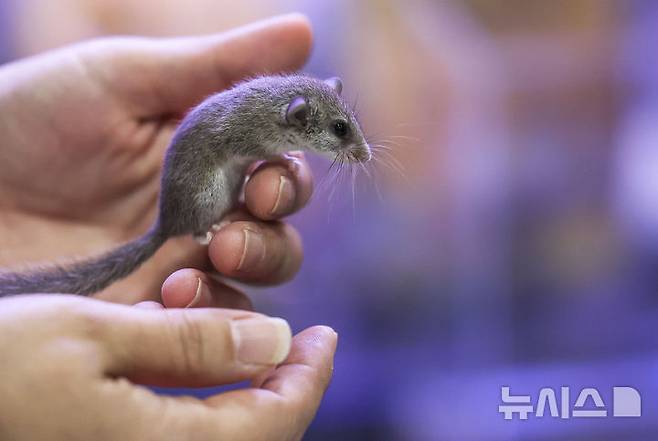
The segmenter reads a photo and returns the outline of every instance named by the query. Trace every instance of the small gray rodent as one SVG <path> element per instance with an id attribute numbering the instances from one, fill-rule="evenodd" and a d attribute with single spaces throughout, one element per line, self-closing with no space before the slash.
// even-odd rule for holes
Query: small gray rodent
<path id="1" fill-rule="evenodd" d="M 72 293 L 86 295 L 97 292 L 134 271 L 160 248 L 168 238 L 192 233 L 197 239 L 205 237 L 211 229 L 235 204 L 240 193 L 246 168 L 255 161 L 273 159 L 289 151 L 303 149 L 350 161 L 366 162 L 371 158 L 370 148 L 352 111 L 340 97 L 342 86 L 340 79 L 334 78 L 323 81 L 300 75 L 266 76 L 243 82 L 230 89 L 209 97 L 187 115 L 180 124 L 165 155 L 159 200 L 158 219 L 145 235 L 97 257 L 67 265 L 41 268 L 32 271 L 0 273 L 0 296 L 28 293 Z"/>

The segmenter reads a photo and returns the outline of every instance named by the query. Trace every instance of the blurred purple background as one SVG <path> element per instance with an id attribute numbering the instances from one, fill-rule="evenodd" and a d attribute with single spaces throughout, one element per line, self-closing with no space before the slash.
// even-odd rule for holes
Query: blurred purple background
<path id="1" fill-rule="evenodd" d="M 658 6 L 658 2 L 634 0 L 470 0 L 258 1 L 186 0 L 161 2 L 6 0 L 0 3 L 0 55 L 5 61 L 92 36 L 115 34 L 173 35 L 216 31 L 281 12 L 299 10 L 309 15 L 316 31 L 315 51 L 306 71 L 317 76 L 341 75 L 349 101 L 357 101 L 363 123 L 373 141 L 393 148 L 375 174 L 382 198 L 363 172 L 358 178 L 353 206 L 351 176 L 346 176 L 330 198 L 330 190 L 319 191 L 310 206 L 292 220 L 304 237 L 307 252 L 304 267 L 294 282 L 275 289 L 251 290 L 259 310 L 288 319 L 296 331 L 319 322 L 334 326 L 340 337 L 333 382 L 305 440 L 491 440 L 658 440 Z M 542 387 L 571 386 L 573 395 L 585 387 L 598 387 L 607 406 L 613 386 L 632 386 L 643 394 L 642 418 L 562 419 L 548 417 L 506 422 L 498 411 L 504 384 L 515 394 L 537 396 Z M 320 181 L 329 164 L 319 159 L 313 163 Z M 404 167 L 404 177 L 394 171 L 396 161 Z"/>

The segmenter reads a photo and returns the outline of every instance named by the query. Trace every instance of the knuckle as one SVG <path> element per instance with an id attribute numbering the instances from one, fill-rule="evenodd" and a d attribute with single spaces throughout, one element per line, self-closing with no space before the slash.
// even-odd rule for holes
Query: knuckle
<path id="1" fill-rule="evenodd" d="M 73 331 L 80 336 L 92 341 L 99 341 L 104 340 L 104 337 L 108 330 L 112 325 L 106 315 L 96 313 L 96 311 L 85 310 L 81 308 L 79 309 L 76 308 L 70 318 L 74 323 Z"/>
<path id="2" fill-rule="evenodd" d="M 191 374 L 201 372 L 207 364 L 207 353 L 203 327 L 199 321 L 193 319 L 188 313 L 188 311 L 178 311 L 178 314 L 172 315 L 170 321 L 171 334 L 173 341 L 172 348 L 175 348 L 173 356 L 174 362 L 177 369 L 184 374 Z"/>
<path id="3" fill-rule="evenodd" d="M 49 298 L 44 296 L 43 301 L 29 311 L 29 321 L 39 323 L 38 330 L 39 335 L 46 335 L 52 338 L 71 336 L 78 338 L 90 340 L 96 340 L 111 323 L 108 323 L 108 317 L 88 299 L 81 299 L 71 296 L 62 295 L 61 297 Z"/>

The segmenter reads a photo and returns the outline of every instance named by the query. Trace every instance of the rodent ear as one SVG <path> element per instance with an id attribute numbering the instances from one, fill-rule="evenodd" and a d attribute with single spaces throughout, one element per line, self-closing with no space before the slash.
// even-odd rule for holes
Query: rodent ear
<path id="1" fill-rule="evenodd" d="M 325 80 L 324 81 L 325 85 L 326 84 L 334 90 L 339 96 L 341 95 L 343 86 L 342 85 L 342 80 L 338 77 L 333 77 Z"/>
<path id="2" fill-rule="evenodd" d="M 297 96 L 292 100 L 288 106 L 286 113 L 286 121 L 290 124 L 305 126 L 307 122 L 308 112 L 308 103 L 305 97 L 301 96 Z"/>

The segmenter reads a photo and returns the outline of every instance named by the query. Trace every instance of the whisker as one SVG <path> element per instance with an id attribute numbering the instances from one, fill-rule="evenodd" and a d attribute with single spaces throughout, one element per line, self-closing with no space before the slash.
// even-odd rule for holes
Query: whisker
<path id="1" fill-rule="evenodd" d="M 390 138 L 396 139 L 400 139 L 414 141 L 419 142 L 420 140 L 420 138 L 404 135 L 390 135 Z"/>
<path id="2" fill-rule="evenodd" d="M 338 155 L 338 163 L 333 184 L 329 198 L 330 202 L 332 201 L 337 188 L 342 182 L 342 178 L 345 162 L 345 155 L 342 151 Z"/>
<path id="3" fill-rule="evenodd" d="M 374 160 L 376 165 L 382 165 L 391 171 L 396 173 L 397 175 L 398 171 L 399 170 L 397 170 L 391 166 L 388 162 L 384 161 L 381 157 L 373 157 L 373 161 Z"/>
<path id="4" fill-rule="evenodd" d="M 368 170 L 364 163 L 359 161 L 358 164 L 360 167 L 364 172 L 369 179 L 372 179 L 372 175 L 371 174 Z"/>
<path id="5" fill-rule="evenodd" d="M 389 140 L 384 139 L 374 143 L 374 145 L 377 145 L 381 147 L 385 147 L 392 148 L 394 147 L 399 148 L 403 147 L 403 146 L 399 141 Z"/>
<path id="6" fill-rule="evenodd" d="M 405 168 L 402 164 L 391 152 L 387 151 L 381 151 L 379 156 L 380 160 L 384 160 L 397 170 L 401 174 L 406 174 Z"/>
<path id="7" fill-rule="evenodd" d="M 317 187 L 319 191 L 322 190 L 326 189 L 327 186 L 331 180 L 330 178 L 332 175 L 335 167 L 339 158 L 339 154 L 337 154 L 334 158 L 327 170 L 325 174 L 319 182 Z"/>
<path id="8" fill-rule="evenodd" d="M 393 150 L 393 147 L 388 145 L 380 144 L 373 144 L 372 146 L 371 144 L 371 149 L 378 150 Z"/>
<path id="9" fill-rule="evenodd" d="M 358 107 L 359 101 L 359 95 L 358 91 L 353 104 L 351 107 L 352 112 L 358 120 L 359 118 L 359 111 Z"/>
<path id="10" fill-rule="evenodd" d="M 330 216 L 333 209 L 334 200 L 334 196 L 336 193 L 337 188 L 341 185 L 341 176 L 343 171 L 345 160 L 345 156 L 343 152 L 339 152 L 336 157 L 336 167 L 335 167 L 332 179 L 331 188 L 328 199 L 328 213 L 327 211 L 328 221 Z"/>
<path id="11" fill-rule="evenodd" d="M 395 124 L 395 127 L 427 127 L 429 126 L 434 127 L 439 126 L 440 123 L 437 121 L 427 121 L 425 122 L 407 122 L 399 123 Z"/>
<path id="12" fill-rule="evenodd" d="M 331 171 L 334 166 L 335 166 L 337 161 L 338 161 L 339 157 L 340 154 L 337 154 L 334 158 L 334 159 L 330 165 L 328 169 L 328 171 Z"/>
<path id="13" fill-rule="evenodd" d="M 353 221 L 355 224 L 356 220 L 356 172 L 355 174 L 356 169 L 353 165 L 353 163 L 350 163 L 351 182 L 352 186 L 352 215 Z"/>
<path id="14" fill-rule="evenodd" d="M 376 184 L 374 175 L 370 171 L 367 166 L 363 162 L 359 161 L 357 164 L 359 169 L 361 170 L 366 177 L 367 178 L 367 182 L 371 184 L 377 191 Z M 378 198 L 382 195 L 378 194 Z"/>
<path id="15" fill-rule="evenodd" d="M 393 162 L 391 158 L 380 156 L 372 156 L 376 164 L 381 165 L 385 167 L 390 171 L 399 176 L 407 180 L 406 172 L 400 165 Z"/>

